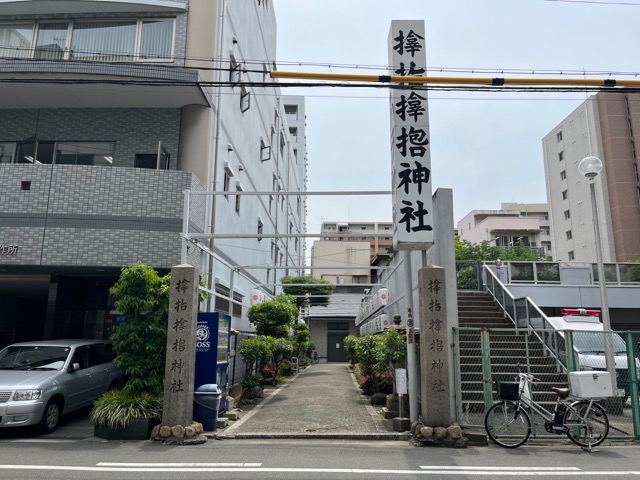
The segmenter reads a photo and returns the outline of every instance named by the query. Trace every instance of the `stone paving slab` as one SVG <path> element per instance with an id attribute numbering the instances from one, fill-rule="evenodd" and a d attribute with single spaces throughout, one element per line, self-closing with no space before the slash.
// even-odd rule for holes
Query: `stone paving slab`
<path id="1" fill-rule="evenodd" d="M 394 432 L 392 421 L 384 419 L 369 403 L 369 398 L 360 394 L 348 363 L 312 364 L 287 383 L 275 390 L 257 406 L 232 425 L 222 431 L 211 432 L 217 438 L 340 438 L 377 439 L 392 440 L 409 438 L 405 432 Z"/>

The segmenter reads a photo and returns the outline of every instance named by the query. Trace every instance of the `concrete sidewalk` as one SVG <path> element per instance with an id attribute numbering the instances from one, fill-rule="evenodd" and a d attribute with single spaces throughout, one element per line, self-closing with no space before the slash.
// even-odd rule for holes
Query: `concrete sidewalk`
<path id="1" fill-rule="evenodd" d="M 221 439 L 293 438 L 354 439 L 367 440 L 408 440 L 408 432 L 394 432 L 392 421 L 384 419 L 370 404 L 369 398 L 360 394 L 354 377 L 347 363 L 332 364 L 312 364 L 288 382 L 275 390 L 257 406 L 227 428 L 211 432 L 211 436 Z"/>

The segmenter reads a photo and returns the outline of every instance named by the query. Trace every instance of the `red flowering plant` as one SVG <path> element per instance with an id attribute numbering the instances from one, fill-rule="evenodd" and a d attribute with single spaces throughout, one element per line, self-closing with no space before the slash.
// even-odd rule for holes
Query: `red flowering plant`
<path id="1" fill-rule="evenodd" d="M 270 377 L 277 378 L 277 373 L 278 369 L 277 369 L 276 365 L 272 364 L 273 363 L 268 363 L 263 366 L 262 372 L 265 377 Z"/>
<path id="2" fill-rule="evenodd" d="M 374 372 L 373 376 L 367 375 L 362 378 L 360 382 L 360 387 L 365 394 L 379 392 L 388 394 L 393 392 L 393 376 L 386 373 Z"/>

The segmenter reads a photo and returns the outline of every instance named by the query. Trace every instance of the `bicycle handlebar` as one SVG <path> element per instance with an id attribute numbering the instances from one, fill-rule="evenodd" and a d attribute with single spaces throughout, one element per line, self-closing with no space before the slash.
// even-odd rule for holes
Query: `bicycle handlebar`
<path id="1" fill-rule="evenodd" d="M 541 382 L 542 380 L 536 377 L 531 374 L 521 373 L 519 373 L 518 376 L 521 377 L 528 379 L 531 382 Z"/>

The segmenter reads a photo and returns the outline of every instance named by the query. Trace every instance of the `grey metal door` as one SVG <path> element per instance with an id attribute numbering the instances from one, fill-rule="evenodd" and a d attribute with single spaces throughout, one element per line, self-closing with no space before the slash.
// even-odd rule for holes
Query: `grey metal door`
<path id="1" fill-rule="evenodd" d="M 327 362 L 347 362 L 348 358 L 346 352 L 344 348 L 344 338 L 348 335 L 347 333 L 329 332 L 327 337 L 328 341 L 327 346 Z"/>

